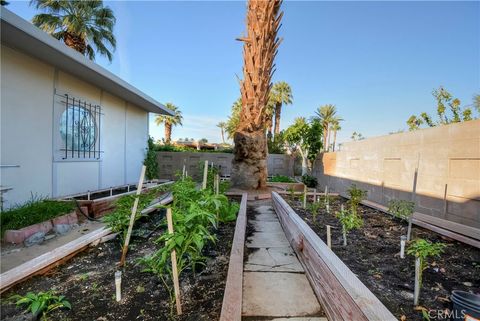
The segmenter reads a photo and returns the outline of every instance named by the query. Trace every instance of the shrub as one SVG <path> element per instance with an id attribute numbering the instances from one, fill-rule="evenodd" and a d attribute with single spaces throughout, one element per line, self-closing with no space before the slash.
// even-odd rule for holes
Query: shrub
<path id="1" fill-rule="evenodd" d="M 415 207 L 415 203 L 410 201 L 402 200 L 392 200 L 388 202 L 388 212 L 392 214 L 395 217 L 400 218 L 398 219 L 408 220 L 410 216 L 411 216 L 413 212 Z"/>
<path id="2" fill-rule="evenodd" d="M 45 198 L 32 196 L 32 199 L 23 204 L 0 213 L 1 225 L 1 232 L 2 238 L 5 231 L 11 229 L 20 229 L 27 226 L 43 222 L 68 213 L 75 209 L 75 203 L 68 201 L 63 201 L 49 200 Z"/>
<path id="3" fill-rule="evenodd" d="M 313 176 L 305 174 L 305 175 L 302 176 L 302 181 L 307 187 L 312 188 L 316 188 L 318 183 L 317 180 L 317 178 Z"/>
<path id="4" fill-rule="evenodd" d="M 442 243 L 433 243 L 427 240 L 423 239 L 418 239 L 413 241 L 412 241 L 407 250 L 407 254 L 414 256 L 420 259 L 420 267 L 419 284 L 421 289 L 422 283 L 422 271 L 427 267 L 426 261 L 429 257 L 438 256 L 443 252 L 446 245 Z"/>
<path id="5" fill-rule="evenodd" d="M 316 223 L 316 218 L 319 213 L 320 208 L 322 207 L 322 203 L 318 202 L 313 202 L 308 205 L 308 209 L 311 213 L 312 214 L 313 222 Z"/>
<path id="6" fill-rule="evenodd" d="M 269 182 L 289 183 L 294 183 L 295 181 L 295 180 L 287 176 L 281 175 L 276 175 L 269 179 Z"/>
<path id="7" fill-rule="evenodd" d="M 356 214 L 356 212 L 350 210 L 350 211 L 346 210 L 342 208 L 342 210 L 337 212 L 336 211 L 336 216 L 339 220 L 342 226 L 343 235 L 344 239 L 344 245 L 347 245 L 347 241 L 346 237 L 349 231 L 354 230 L 352 229 L 357 229 L 363 226 L 363 221 L 361 217 Z"/>
<path id="8" fill-rule="evenodd" d="M 143 163 L 146 167 L 146 171 L 145 176 L 146 174 L 147 179 L 151 180 L 155 178 L 157 178 L 158 172 L 158 166 L 156 154 L 154 141 L 153 141 L 152 137 L 149 137 L 147 143 L 146 153 L 145 158 Z"/>

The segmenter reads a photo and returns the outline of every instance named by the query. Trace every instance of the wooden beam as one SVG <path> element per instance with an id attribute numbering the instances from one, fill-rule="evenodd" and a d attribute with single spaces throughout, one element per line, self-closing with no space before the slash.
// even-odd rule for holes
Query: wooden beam
<path id="1" fill-rule="evenodd" d="M 237 218 L 234 235 L 230 257 L 229 265 L 223 300 L 221 313 L 220 317 L 220 321 L 241 321 L 242 313 L 243 278 L 243 266 L 244 250 L 245 236 L 247 221 L 247 203 L 248 195 L 247 193 L 243 193 Z"/>
<path id="2" fill-rule="evenodd" d="M 380 301 L 331 250 L 309 226 L 304 222 L 278 193 L 272 191 L 272 198 L 275 209 L 289 242 L 299 258 L 302 265 L 318 299 L 323 306 L 329 320 L 397 320 L 393 315 Z"/>

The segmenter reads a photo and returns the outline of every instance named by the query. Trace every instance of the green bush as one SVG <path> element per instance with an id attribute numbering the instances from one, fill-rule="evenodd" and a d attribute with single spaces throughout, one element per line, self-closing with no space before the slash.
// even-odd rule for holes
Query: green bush
<path id="1" fill-rule="evenodd" d="M 367 191 L 360 189 L 354 184 L 352 184 L 350 188 L 347 191 L 350 197 L 349 202 L 350 207 L 351 211 L 355 214 L 357 214 L 358 205 L 359 205 L 361 201 L 365 199 L 367 195 Z"/>
<path id="2" fill-rule="evenodd" d="M 267 181 L 271 182 L 288 183 L 293 183 L 296 181 L 290 177 L 282 175 L 276 175 L 272 177 Z"/>
<path id="3" fill-rule="evenodd" d="M 145 158 L 143 163 L 146 167 L 146 172 L 145 174 L 148 180 L 151 180 L 157 178 L 158 172 L 158 166 L 156 154 L 154 141 L 153 141 L 152 137 L 149 137 L 147 143 L 146 153 Z"/>
<path id="4" fill-rule="evenodd" d="M 21 205 L 0 213 L 1 225 L 1 235 L 3 236 L 5 231 L 11 229 L 15 230 L 35 224 L 40 223 L 71 212 L 75 209 L 75 203 L 68 201 L 63 201 L 49 200 L 44 198 L 32 197 L 32 199 Z"/>
<path id="5" fill-rule="evenodd" d="M 317 180 L 317 178 L 313 176 L 305 174 L 305 175 L 302 176 L 302 181 L 307 187 L 312 188 L 316 188 L 318 183 Z"/>
<path id="6" fill-rule="evenodd" d="M 28 292 L 25 296 L 18 295 L 14 295 L 9 299 L 15 301 L 16 306 L 24 306 L 28 312 L 31 312 L 35 318 L 41 313 L 41 320 L 47 320 L 49 314 L 53 311 L 58 309 L 63 308 L 71 309 L 71 305 L 69 301 L 62 295 L 58 296 L 52 291 L 48 291 L 46 292 L 40 292 L 36 294 L 32 292 Z"/>

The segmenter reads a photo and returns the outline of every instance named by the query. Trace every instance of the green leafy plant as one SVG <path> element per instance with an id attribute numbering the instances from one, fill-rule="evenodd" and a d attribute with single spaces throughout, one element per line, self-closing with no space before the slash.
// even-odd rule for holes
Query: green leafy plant
<path id="1" fill-rule="evenodd" d="M 359 205 L 361 201 L 365 199 L 367 195 L 367 191 L 360 189 L 354 184 L 352 184 L 350 188 L 347 191 L 349 195 L 350 198 L 348 202 L 350 206 L 350 210 L 356 215 L 357 214 L 358 206 Z"/>
<path id="2" fill-rule="evenodd" d="M 402 200 L 392 200 L 388 202 L 388 212 L 390 213 L 394 216 L 400 219 L 407 220 L 409 219 L 413 212 L 415 207 L 415 203 L 410 201 Z"/>
<path id="3" fill-rule="evenodd" d="M 275 175 L 269 179 L 269 182 L 289 183 L 293 183 L 296 181 L 290 177 L 282 175 Z"/>
<path id="4" fill-rule="evenodd" d="M 41 315 L 41 320 L 48 320 L 48 315 L 53 311 L 58 309 L 63 308 L 71 309 L 71 305 L 69 301 L 62 295 L 57 295 L 52 291 L 45 292 L 37 292 L 39 293 L 28 292 L 25 296 L 17 295 L 12 296 L 10 300 L 13 300 L 17 306 L 22 306 L 26 307 L 27 311 L 31 312 L 35 316 Z"/>
<path id="5" fill-rule="evenodd" d="M 121 196 L 115 203 L 115 209 L 110 213 L 102 218 L 102 220 L 108 227 L 112 229 L 112 232 L 120 232 L 122 245 L 126 236 L 130 220 L 131 212 L 136 196 L 135 194 Z M 144 209 L 148 207 L 157 196 L 165 191 L 167 187 L 162 186 L 151 189 L 148 192 L 139 194 L 139 200 L 135 218 L 135 222 L 143 216 L 141 213 Z"/>
<path id="6" fill-rule="evenodd" d="M 306 175 L 302 175 L 302 181 L 307 187 L 312 188 L 316 188 L 318 183 L 317 178 L 313 176 L 305 174 Z"/>
<path id="7" fill-rule="evenodd" d="M 322 203 L 318 202 L 312 202 L 314 203 L 309 203 L 308 208 L 312 215 L 312 217 L 314 224 L 316 224 L 316 220 L 317 216 L 319 213 L 320 208 L 322 207 Z"/>
<path id="8" fill-rule="evenodd" d="M 336 212 L 336 216 L 339 220 L 342 226 L 342 229 L 344 241 L 344 244 L 346 247 L 347 243 L 347 236 L 348 232 L 352 230 L 357 229 L 363 226 L 363 221 L 361 217 L 356 214 L 356 212 L 350 210 L 341 209 L 340 211 Z"/>
<path id="9" fill-rule="evenodd" d="M 290 200 L 292 200 L 292 201 L 296 199 L 295 191 L 293 187 L 290 186 L 287 190 L 287 191 L 289 194 Z"/>
<path id="10" fill-rule="evenodd" d="M 48 200 L 48 199 L 32 195 L 30 200 L 21 205 L 18 205 L 11 209 L 1 212 L 0 211 L 1 229 L 2 238 L 5 231 L 11 229 L 13 230 L 20 229 L 27 226 L 43 222 L 65 214 L 71 212 L 75 209 L 75 203 L 68 201 L 62 201 Z"/>
<path id="11" fill-rule="evenodd" d="M 446 246 L 444 243 L 433 243 L 427 240 L 423 239 L 416 239 L 410 243 L 407 249 L 407 254 L 408 254 L 420 259 L 420 277 L 419 275 L 420 285 L 421 285 L 422 276 L 421 275 L 423 271 L 427 266 L 427 259 L 430 257 L 440 256 Z"/>
<path id="12" fill-rule="evenodd" d="M 149 137 L 147 143 L 146 153 L 145 158 L 143 163 L 146 167 L 146 171 L 145 176 L 146 174 L 147 179 L 151 180 L 155 178 L 157 178 L 158 172 L 158 166 L 156 153 L 155 149 L 155 145 L 153 140 L 152 137 Z"/>

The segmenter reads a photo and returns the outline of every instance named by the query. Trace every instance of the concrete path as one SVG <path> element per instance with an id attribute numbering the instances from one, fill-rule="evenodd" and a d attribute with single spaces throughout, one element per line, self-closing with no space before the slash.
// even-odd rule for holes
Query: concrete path
<path id="1" fill-rule="evenodd" d="M 306 277 L 303 268 L 298 260 L 285 235 L 271 204 L 271 200 L 259 200 L 249 202 L 248 222 L 249 230 L 255 231 L 246 239 L 246 252 L 248 256 L 244 264 L 243 291 L 243 303 L 242 310 L 243 320 L 253 321 L 257 320 L 326 321 L 324 314 Z"/>

